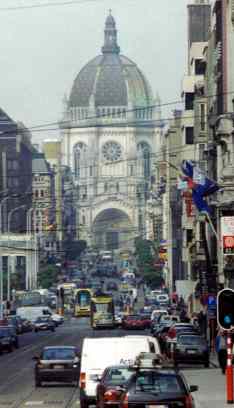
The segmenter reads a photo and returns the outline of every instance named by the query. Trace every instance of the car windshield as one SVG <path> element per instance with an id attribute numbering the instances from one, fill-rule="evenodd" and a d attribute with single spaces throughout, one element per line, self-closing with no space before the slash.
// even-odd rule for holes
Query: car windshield
<path id="1" fill-rule="evenodd" d="M 181 344 L 188 345 L 186 344 L 193 345 L 202 345 L 206 344 L 205 340 L 202 337 L 198 336 L 186 336 L 180 335 L 178 341 Z"/>
<path id="2" fill-rule="evenodd" d="M 43 360 L 73 360 L 75 357 L 76 353 L 74 348 L 50 348 L 52 349 L 48 349 L 44 350 L 42 357 Z"/>
<path id="3" fill-rule="evenodd" d="M 48 322 L 48 317 L 40 317 L 35 321 L 40 323 L 44 322 Z"/>
<path id="4" fill-rule="evenodd" d="M 132 320 L 132 321 L 141 319 L 138 317 L 140 316 L 129 316 L 128 315 L 127 320 Z"/>
<path id="5" fill-rule="evenodd" d="M 113 368 L 109 369 L 105 380 L 106 380 L 107 383 L 112 384 L 122 384 L 128 380 L 131 376 L 133 373 L 133 372 L 130 368 L 126 367 L 120 368 Z"/>
<path id="6" fill-rule="evenodd" d="M 181 393 L 181 387 L 176 376 L 171 374 L 163 374 L 155 372 L 149 371 L 141 371 L 136 378 L 135 388 L 136 392 L 150 392 L 158 394 L 161 393 Z"/>

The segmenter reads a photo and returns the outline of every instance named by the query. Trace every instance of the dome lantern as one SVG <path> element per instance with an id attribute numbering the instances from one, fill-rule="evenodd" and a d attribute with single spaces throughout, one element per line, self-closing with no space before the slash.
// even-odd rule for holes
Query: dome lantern
<path id="1" fill-rule="evenodd" d="M 105 54 L 119 54 L 120 52 L 120 47 L 118 46 L 117 37 L 117 33 L 115 20 L 111 13 L 111 10 L 109 10 L 109 14 L 106 19 L 105 25 L 104 36 L 104 45 L 102 48 L 102 53 Z"/>

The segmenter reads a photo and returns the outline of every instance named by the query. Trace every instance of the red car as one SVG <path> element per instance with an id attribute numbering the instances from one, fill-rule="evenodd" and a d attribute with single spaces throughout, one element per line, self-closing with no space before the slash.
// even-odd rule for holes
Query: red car
<path id="1" fill-rule="evenodd" d="M 125 317 L 124 317 L 122 321 L 122 328 L 125 329 L 138 329 L 143 330 L 146 328 L 145 321 L 140 315 L 129 315 Z"/>
<path id="2" fill-rule="evenodd" d="M 97 408 L 106 408 L 112 405 L 117 406 L 120 400 L 122 393 L 121 387 L 125 386 L 124 385 L 134 373 L 134 370 L 129 367 L 125 366 L 114 366 L 106 368 L 98 385 L 96 390 L 97 402 Z"/>

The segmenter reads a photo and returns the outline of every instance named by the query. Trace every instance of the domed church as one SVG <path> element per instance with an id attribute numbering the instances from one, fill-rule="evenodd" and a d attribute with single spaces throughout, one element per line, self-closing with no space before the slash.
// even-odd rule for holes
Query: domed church
<path id="1" fill-rule="evenodd" d="M 159 97 L 154 99 L 151 88 L 145 76 L 134 62 L 120 53 L 120 48 L 118 44 L 115 20 L 110 11 L 105 23 L 104 38 L 104 44 L 99 55 L 86 64 L 80 71 L 74 81 L 69 99 L 65 100 L 64 113 L 60 126 L 61 131 L 63 164 L 69 166 L 73 171 L 77 193 L 77 238 L 86 240 L 88 244 L 98 249 L 114 250 L 133 247 L 135 236 L 146 236 L 146 201 L 150 187 L 151 177 L 155 171 L 155 162 L 157 162 L 163 125 L 161 120 L 160 103 Z"/>

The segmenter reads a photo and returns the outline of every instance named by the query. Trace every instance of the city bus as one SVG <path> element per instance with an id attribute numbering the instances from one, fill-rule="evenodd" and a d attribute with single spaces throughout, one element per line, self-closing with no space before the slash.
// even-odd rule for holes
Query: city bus
<path id="1" fill-rule="evenodd" d="M 91 301 L 92 293 L 91 289 L 84 288 L 80 288 L 75 291 L 74 306 L 74 317 L 90 316 L 91 305 Z"/>
<path id="2" fill-rule="evenodd" d="M 112 296 L 104 293 L 99 293 L 101 294 L 95 294 L 91 299 L 91 309 L 90 318 L 91 326 L 93 329 L 100 328 L 113 328 L 115 327 L 114 304 Z"/>

